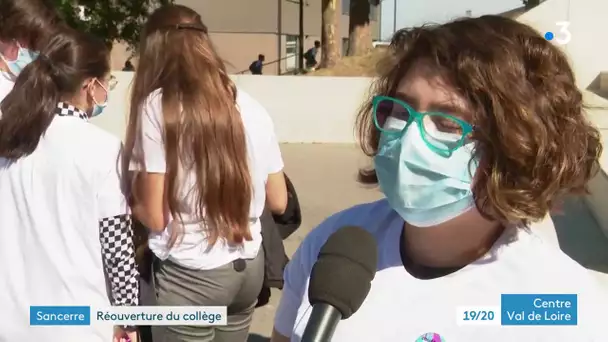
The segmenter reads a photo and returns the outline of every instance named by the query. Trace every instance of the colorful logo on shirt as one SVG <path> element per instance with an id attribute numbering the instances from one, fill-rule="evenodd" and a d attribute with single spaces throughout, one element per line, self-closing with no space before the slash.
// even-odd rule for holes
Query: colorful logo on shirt
<path id="1" fill-rule="evenodd" d="M 440 334 L 430 332 L 432 333 L 426 333 L 420 336 L 415 342 L 446 342 L 446 340 L 439 335 Z"/>

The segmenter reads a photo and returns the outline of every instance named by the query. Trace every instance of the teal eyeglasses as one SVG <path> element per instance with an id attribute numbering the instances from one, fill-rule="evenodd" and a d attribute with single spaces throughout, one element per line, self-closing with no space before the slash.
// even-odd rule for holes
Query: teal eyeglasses
<path id="1" fill-rule="evenodd" d="M 402 135 L 408 128 L 412 122 L 416 123 L 420 131 L 422 137 L 427 146 L 433 151 L 441 155 L 449 156 L 456 150 L 464 145 L 468 137 L 473 131 L 473 126 L 466 122 L 458 118 L 451 115 L 439 112 L 429 112 L 421 113 L 416 111 L 409 105 L 401 100 L 386 96 L 375 96 L 372 101 L 373 109 L 373 117 L 376 128 L 384 134 L 395 135 Z"/>

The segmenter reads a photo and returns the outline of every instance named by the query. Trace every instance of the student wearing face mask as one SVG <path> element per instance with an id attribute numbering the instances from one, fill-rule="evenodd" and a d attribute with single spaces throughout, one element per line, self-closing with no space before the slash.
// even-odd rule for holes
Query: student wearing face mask
<path id="1" fill-rule="evenodd" d="M 377 79 L 370 98 L 358 115 L 357 128 L 364 153 L 373 157 L 374 168 L 360 173 L 362 183 L 379 185 L 386 198 L 377 202 L 359 205 L 333 215 L 311 232 L 301 244 L 284 272 L 284 288 L 275 319 L 272 342 L 300 341 L 311 311 L 307 296 L 307 283 L 319 251 L 329 236 L 341 227 L 353 225 L 366 229 L 375 237 L 378 245 L 378 268 L 369 293 L 359 310 L 351 317 L 339 323 L 332 342 L 373 341 L 416 341 L 429 337 L 424 333 L 435 332 L 448 341 L 539 342 L 606 341 L 605 317 L 607 312 L 606 297 L 589 272 L 539 235 L 539 228 L 548 217 L 549 211 L 569 194 L 584 194 L 587 182 L 599 169 L 598 160 L 602 150 L 599 132 L 586 120 L 581 95 L 566 57 L 561 51 L 528 26 L 500 16 L 484 16 L 459 20 L 439 26 L 427 26 L 398 32 L 387 57 L 387 70 Z M 457 307 L 500 304 L 501 294 L 578 294 L 578 324 L 569 326 L 525 326 L 468 327 L 458 325 Z"/>
<path id="2" fill-rule="evenodd" d="M 41 0 L 0 0 L 0 47 L 0 101 L 12 90 L 15 79 L 27 64 L 33 61 L 38 55 L 39 49 L 45 44 L 52 33 L 62 26 L 62 22 L 54 9 L 48 6 L 48 2 Z"/>
<path id="3" fill-rule="evenodd" d="M 136 269 L 132 242 L 131 219 L 121 184 L 118 165 L 121 143 L 119 139 L 88 122 L 90 117 L 101 114 L 107 102 L 109 92 L 116 83 L 110 75 L 110 53 L 104 42 L 87 34 L 65 29 L 53 37 L 35 60 L 23 68 L 15 82 L 15 88 L 6 97 L 0 106 L 3 116 L 0 123 L 0 268 L 2 275 L 0 282 L 0 323 L 0 341 L 99 341 L 107 342 L 128 336 L 134 342 L 138 337 L 132 327 L 111 327 L 100 325 L 31 328 L 28 320 L 30 306 L 65 305 L 100 307 L 138 305 L 138 273 Z"/>

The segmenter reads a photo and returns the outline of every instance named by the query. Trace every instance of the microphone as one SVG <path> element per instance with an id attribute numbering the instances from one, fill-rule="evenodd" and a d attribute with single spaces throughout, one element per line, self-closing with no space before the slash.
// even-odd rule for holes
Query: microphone
<path id="1" fill-rule="evenodd" d="M 340 229 L 330 236 L 320 251 L 318 258 L 312 269 L 309 285 L 308 294 L 309 301 L 312 306 L 312 311 L 300 342 L 330 342 L 338 323 L 342 319 L 347 319 L 359 309 L 369 292 L 377 267 L 377 244 L 375 238 L 368 232 L 360 227 L 352 226 L 347 226 Z"/>

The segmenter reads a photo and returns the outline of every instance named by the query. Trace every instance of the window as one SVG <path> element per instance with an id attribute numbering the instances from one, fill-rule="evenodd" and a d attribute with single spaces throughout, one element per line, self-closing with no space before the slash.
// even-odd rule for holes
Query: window
<path id="1" fill-rule="evenodd" d="M 342 55 L 345 56 L 346 56 L 348 52 L 349 42 L 349 38 L 342 38 Z"/>
<path id="2" fill-rule="evenodd" d="M 299 40 L 297 35 L 286 35 L 285 54 L 285 71 L 291 71 L 297 68 L 298 62 L 298 40 Z"/>
<path id="3" fill-rule="evenodd" d="M 379 5 L 375 6 L 375 5 L 370 4 L 370 20 L 377 21 L 379 20 Z"/>
<path id="4" fill-rule="evenodd" d="M 349 14 L 350 10 L 350 0 L 342 0 L 342 14 L 347 15 Z"/>
<path id="5" fill-rule="evenodd" d="M 379 6 L 375 6 L 371 4 L 371 0 L 370 2 L 370 20 L 378 20 L 378 12 Z M 351 0 L 342 0 L 342 14 L 345 15 L 349 15 L 350 12 Z"/>

